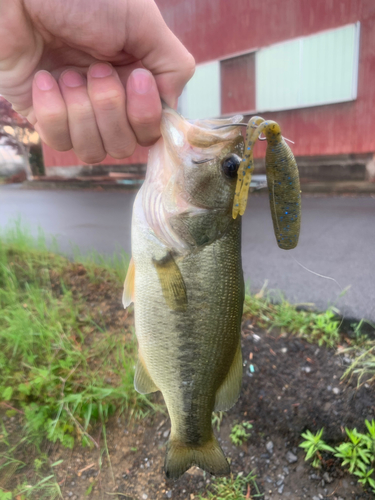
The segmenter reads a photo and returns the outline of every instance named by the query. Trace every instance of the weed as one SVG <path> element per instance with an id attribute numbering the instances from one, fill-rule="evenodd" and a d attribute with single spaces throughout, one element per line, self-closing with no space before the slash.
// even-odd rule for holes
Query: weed
<path id="1" fill-rule="evenodd" d="M 12 492 L 6 492 L 2 490 L 0 490 L 0 500 L 12 500 L 13 494 L 12 496 Z"/>
<path id="2" fill-rule="evenodd" d="M 355 428 L 351 430 L 347 428 L 345 429 L 349 440 L 333 448 L 327 445 L 322 439 L 323 429 L 322 429 L 314 435 L 309 431 L 301 435 L 306 439 L 299 445 L 306 450 L 306 455 L 305 460 L 314 458 L 312 465 L 315 467 L 320 466 L 319 459 L 321 461 L 320 450 L 332 453 L 342 461 L 342 466 L 348 466 L 349 472 L 359 477 L 359 481 L 362 485 L 370 487 L 375 493 L 374 465 L 375 467 L 375 420 L 369 421 L 365 419 L 365 423 L 368 432 L 365 434 L 358 432 Z"/>
<path id="3" fill-rule="evenodd" d="M 262 497 L 263 496 L 260 492 L 256 482 L 256 477 L 253 470 L 247 476 L 243 476 L 243 473 L 240 473 L 234 478 L 232 474 L 229 478 L 217 478 L 213 479 L 211 486 L 212 491 L 207 491 L 208 497 L 199 496 L 199 500 L 244 500 L 245 496 L 249 499 Z M 250 497 L 251 491 L 256 491 L 251 496 Z"/>
<path id="4" fill-rule="evenodd" d="M 313 458 L 312 466 L 316 468 L 320 468 L 321 464 L 321 456 L 320 451 L 327 451 L 332 453 L 336 450 L 329 446 L 321 439 L 323 434 L 324 429 L 322 429 L 315 434 L 315 435 L 308 430 L 301 436 L 306 439 L 300 445 L 300 447 L 304 448 L 306 453 L 305 461 Z"/>
<path id="5" fill-rule="evenodd" d="M 350 473 L 354 473 L 357 470 L 367 470 L 367 467 L 370 463 L 371 453 L 367 446 L 366 436 L 360 433 L 355 429 L 351 430 L 346 428 L 346 433 L 349 438 L 349 441 L 341 444 L 336 448 L 335 456 L 341 459 L 343 466 L 348 465 Z"/>
<path id="6" fill-rule="evenodd" d="M 97 422 L 101 423 L 104 448 L 107 452 L 105 426 L 106 419 L 117 410 L 126 411 L 134 417 L 143 416 L 156 408 L 147 397 L 136 392 L 133 385 L 134 365 L 136 348 L 134 334 L 118 326 L 108 332 L 103 317 L 69 281 L 69 276 L 75 276 L 76 265 L 65 258 L 50 253 L 41 234 L 36 239 L 17 225 L 0 235 L 0 403 L 2 407 L 20 418 L 25 431 L 16 445 L 10 444 L 4 424 L 0 419 L 1 438 L 0 485 L 8 484 L 16 471 L 18 484 L 11 487 L 20 498 L 58 498 L 60 494 L 53 470 L 40 450 L 44 438 L 70 448 L 78 441 L 84 446 L 101 446 L 91 436 L 90 431 Z M 109 265 L 103 268 L 93 261 L 80 268 L 87 278 L 87 286 L 114 287 L 121 297 L 120 260 L 117 269 L 111 271 Z M 30 462 L 24 481 L 21 472 L 27 465 L 17 458 L 26 447 L 33 449 L 31 460 L 34 480 L 30 482 Z M 9 491 L 0 489 L 0 499 L 9 497 Z"/>
<path id="7" fill-rule="evenodd" d="M 217 430 L 220 431 L 220 426 L 221 428 L 222 421 L 226 413 L 227 412 L 221 411 L 216 411 L 218 412 L 213 412 L 212 417 L 212 425 L 214 428 L 215 426 Z"/>
<path id="8" fill-rule="evenodd" d="M 286 330 L 290 333 L 299 335 L 310 342 L 316 342 L 320 345 L 326 344 L 329 348 L 337 345 L 339 338 L 339 322 L 334 309 L 329 309 L 324 312 L 319 312 L 304 310 L 297 310 L 297 307 L 289 303 L 284 298 L 278 303 L 272 303 L 270 296 L 262 294 L 252 296 L 246 295 L 245 302 L 244 313 L 250 314 L 260 326 L 270 331 L 274 328 L 278 328 Z"/>
<path id="9" fill-rule="evenodd" d="M 366 468 L 361 468 L 361 470 L 358 470 L 353 473 L 358 476 L 361 479 L 357 480 L 364 486 L 369 485 L 373 490 L 375 493 L 375 481 L 372 476 L 374 472 L 373 468 L 366 471 Z"/>
<path id="10" fill-rule="evenodd" d="M 351 365 L 346 370 L 342 377 L 342 379 L 350 378 L 356 374 L 358 382 L 358 386 L 365 382 L 370 383 L 368 384 L 375 382 L 375 345 L 372 341 L 369 348 L 358 353 L 358 348 L 356 347 L 346 349 L 340 352 L 351 352 L 356 354 L 355 358 Z"/>
<path id="11" fill-rule="evenodd" d="M 246 442 L 251 435 L 252 434 L 247 432 L 248 429 L 249 431 L 253 427 L 250 422 L 245 421 L 239 424 L 236 424 L 232 427 L 230 435 L 230 438 L 232 442 L 235 446 L 240 446 L 245 442 Z"/>

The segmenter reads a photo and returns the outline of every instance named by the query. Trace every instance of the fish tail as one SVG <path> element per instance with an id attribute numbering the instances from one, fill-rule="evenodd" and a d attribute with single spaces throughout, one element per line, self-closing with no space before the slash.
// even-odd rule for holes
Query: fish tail
<path id="1" fill-rule="evenodd" d="M 214 475 L 225 475 L 230 473 L 230 467 L 216 438 L 212 436 L 211 440 L 203 445 L 196 446 L 188 445 L 176 439 L 171 439 L 167 445 L 167 451 L 165 461 L 165 471 L 167 478 L 177 479 L 187 470 L 194 465 Z"/>

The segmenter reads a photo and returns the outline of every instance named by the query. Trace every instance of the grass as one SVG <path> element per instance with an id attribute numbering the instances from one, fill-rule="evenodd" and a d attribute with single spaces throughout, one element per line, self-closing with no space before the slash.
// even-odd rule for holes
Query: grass
<path id="1" fill-rule="evenodd" d="M 145 396 L 136 393 L 133 385 L 135 350 L 134 334 L 124 328 L 106 329 L 106 319 L 97 311 L 92 311 L 92 306 L 79 291 L 69 288 L 69 275 L 74 275 L 77 265 L 60 256 L 50 253 L 41 234 L 35 239 L 18 224 L 0 235 L 0 395 L 1 409 L 6 411 L 8 417 L 20 416 L 25 430 L 17 443 L 9 442 L 4 425 L 0 437 L 0 500 L 6 497 L 5 486 L 15 472 L 27 468 L 21 457 L 21 450 L 32 447 L 37 461 L 34 465 L 32 487 L 21 478 L 13 492 L 23 498 L 57 498 L 60 490 L 54 479 L 53 466 L 42 452 L 44 441 L 59 442 L 71 449 L 77 441 L 84 446 L 100 446 L 90 434 L 92 428 L 98 423 L 104 424 L 107 418 L 116 411 L 126 411 L 128 415 L 143 416 L 154 407 Z M 106 287 L 121 290 L 119 274 L 123 280 L 125 269 L 120 270 L 120 260 L 111 267 L 110 263 L 90 258 L 79 269 L 86 274 L 88 283 Z M 105 426 L 102 433 L 105 438 Z"/>
<path id="2" fill-rule="evenodd" d="M 199 496 L 199 500 L 238 500 L 253 499 L 262 497 L 264 496 L 260 492 L 256 482 L 256 477 L 253 470 L 246 477 L 240 472 L 235 478 L 233 474 L 227 478 L 215 478 L 212 483 L 206 497 Z"/>
<path id="3" fill-rule="evenodd" d="M 350 380 L 354 375 L 357 379 L 357 385 L 359 386 L 364 383 L 371 384 L 375 382 L 375 342 L 367 342 L 361 338 L 362 342 L 342 351 L 343 353 L 347 353 L 354 356 L 354 359 L 341 378 Z"/>
<path id="4" fill-rule="evenodd" d="M 354 375 L 357 379 L 359 385 L 366 382 L 370 384 L 375 382 L 375 341 L 369 339 L 365 332 L 365 325 L 368 329 L 375 329 L 375 325 L 369 321 L 363 319 L 357 323 L 351 325 L 354 335 L 350 338 L 345 336 L 344 340 L 340 328 L 343 321 L 338 317 L 338 312 L 334 307 L 322 312 L 311 310 L 302 310 L 288 302 L 282 297 L 280 302 L 276 303 L 262 290 L 259 294 L 253 295 L 247 294 L 245 298 L 244 313 L 252 317 L 256 324 L 270 332 L 275 328 L 285 332 L 297 335 L 312 343 L 316 343 L 320 346 L 324 345 L 330 348 L 340 347 L 339 354 L 350 354 L 353 361 L 341 378 L 350 380 Z M 343 340 L 350 346 L 344 349 L 339 345 Z"/>
<path id="5" fill-rule="evenodd" d="M 99 447 L 101 453 L 108 453 L 105 442 L 107 418 L 116 411 L 124 411 L 128 416 L 139 417 L 157 409 L 148 398 L 137 393 L 133 385 L 135 350 L 135 335 L 125 326 L 108 327 L 108 314 L 100 312 L 101 304 L 91 304 L 90 287 L 102 287 L 107 295 L 112 293 L 119 298 L 129 256 L 123 254 L 110 260 L 95 253 L 85 257 L 75 251 L 75 263 L 53 252 L 59 251 L 53 241 L 48 248 L 42 232 L 35 238 L 18 222 L 0 233 L 0 406 L 1 414 L 19 421 L 21 430 L 16 439 L 8 434 L 0 417 L 0 500 L 4 500 L 13 495 L 19 499 L 52 499 L 61 497 L 60 489 L 55 477 L 55 464 L 50 463 L 46 443 L 61 443 L 70 449 L 77 443 L 83 446 Z M 260 326 L 269 330 L 276 328 L 301 336 L 307 340 L 332 347 L 338 345 L 340 324 L 333 309 L 325 312 L 300 311 L 284 300 L 276 304 L 262 294 L 246 297 L 244 312 Z M 245 477 L 240 476 L 216 480 L 208 498 L 233 500 L 244 498 L 243 491 L 247 494 L 254 477 L 252 473 Z M 360 337 L 362 354 L 352 366 L 362 376 L 371 369 L 375 375 L 375 355 L 373 347 L 368 351 L 366 340 Z M 74 276 L 84 273 L 88 290 L 74 288 Z M 97 442 L 92 431 L 97 425 L 101 427 L 102 443 Z M 219 428 L 223 414 L 214 417 L 214 424 Z"/>
<path id="6" fill-rule="evenodd" d="M 340 328 L 340 322 L 334 309 L 329 309 L 324 312 L 319 312 L 299 309 L 282 298 L 279 303 L 273 303 L 271 299 L 263 293 L 255 295 L 246 295 L 245 301 L 244 312 L 254 318 L 257 324 L 261 327 L 269 331 L 276 328 L 295 334 L 313 343 L 330 347 L 336 346 L 340 339 L 339 326 Z"/>

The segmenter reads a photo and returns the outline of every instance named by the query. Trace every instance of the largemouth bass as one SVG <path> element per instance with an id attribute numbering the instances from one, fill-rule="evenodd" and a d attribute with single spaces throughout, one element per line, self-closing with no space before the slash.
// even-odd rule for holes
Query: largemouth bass
<path id="1" fill-rule="evenodd" d="M 190 123 L 172 109 L 164 106 L 161 126 L 162 138 L 151 148 L 145 181 L 136 198 L 133 209 L 132 232 L 132 257 L 124 287 L 123 303 L 125 307 L 134 302 L 135 326 L 138 343 L 138 360 L 135 373 L 135 389 L 143 395 L 161 390 L 171 419 L 171 432 L 165 460 L 165 472 L 168 477 L 177 478 L 194 464 L 215 475 L 229 474 L 229 465 L 212 430 L 211 418 L 213 410 L 227 410 L 237 401 L 240 392 L 242 375 L 240 331 L 244 297 L 244 286 L 241 259 L 241 217 L 233 218 L 232 209 L 237 179 L 237 171 L 242 159 L 244 143 L 239 124 L 243 116 L 219 120 L 197 120 Z"/>

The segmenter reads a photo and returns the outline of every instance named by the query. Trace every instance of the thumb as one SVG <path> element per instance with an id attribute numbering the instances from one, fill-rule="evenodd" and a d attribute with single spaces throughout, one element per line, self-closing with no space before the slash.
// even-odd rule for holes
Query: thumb
<path id="1" fill-rule="evenodd" d="M 186 84 L 194 74 L 195 68 L 195 59 L 168 27 L 154 1 L 143 0 L 137 0 L 138 7 L 132 16 L 132 24 L 128 29 L 125 51 L 142 61 L 142 63 L 154 76 L 161 98 L 172 107 L 177 104 L 177 100 Z"/>

